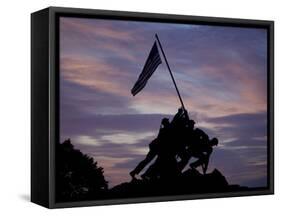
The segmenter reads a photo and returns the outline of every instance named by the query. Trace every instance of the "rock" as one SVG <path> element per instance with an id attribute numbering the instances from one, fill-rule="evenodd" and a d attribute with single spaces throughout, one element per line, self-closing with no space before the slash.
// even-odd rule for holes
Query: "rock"
<path id="1" fill-rule="evenodd" d="M 216 169 L 212 172 L 205 175 L 202 174 L 195 169 L 190 169 L 182 173 L 179 177 L 172 180 L 170 179 L 166 181 L 162 180 L 141 180 L 135 179 L 130 182 L 120 184 L 110 189 L 109 194 L 112 198 L 139 197 L 155 196 L 172 195 L 184 195 L 189 194 L 204 193 L 238 191 L 248 189 L 245 187 L 235 186 L 229 185 L 225 177 Z"/>

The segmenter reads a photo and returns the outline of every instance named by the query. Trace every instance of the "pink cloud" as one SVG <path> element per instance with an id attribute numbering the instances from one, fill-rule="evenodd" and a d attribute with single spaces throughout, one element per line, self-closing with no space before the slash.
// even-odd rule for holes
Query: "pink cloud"
<path id="1" fill-rule="evenodd" d="M 71 56 L 73 57 L 63 57 L 61 60 L 61 73 L 64 79 L 68 80 L 77 84 L 88 87 L 94 90 L 95 89 L 110 93 L 117 96 L 128 96 L 130 91 L 129 91 L 128 87 L 123 85 L 122 82 L 126 82 L 126 78 L 130 75 L 124 73 L 116 68 L 115 68 L 109 64 L 107 64 L 101 60 L 96 58 L 82 57 L 81 56 L 77 57 Z M 114 78 L 118 77 L 119 81 Z"/>
<path id="2" fill-rule="evenodd" d="M 114 23 L 110 22 L 104 22 L 102 19 L 101 21 L 97 20 L 94 24 L 94 25 L 91 23 L 87 23 L 87 19 L 83 18 L 61 18 L 60 23 L 62 30 L 66 29 L 70 29 L 72 31 L 77 32 L 84 35 L 88 37 L 99 37 L 104 38 L 104 37 L 113 39 L 118 40 L 126 41 L 131 40 L 133 39 L 132 34 L 132 32 L 119 30 L 118 28 L 114 28 Z"/>

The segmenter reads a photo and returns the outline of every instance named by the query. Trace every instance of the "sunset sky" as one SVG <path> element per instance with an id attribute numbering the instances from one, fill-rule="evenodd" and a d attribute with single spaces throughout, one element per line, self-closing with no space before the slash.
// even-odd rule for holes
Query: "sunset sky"
<path id="1" fill-rule="evenodd" d="M 267 186 L 267 120 L 266 116 L 267 110 L 267 33 L 265 29 L 191 25 L 125 21 L 62 17 L 60 23 L 60 141 L 70 138 L 75 147 L 94 158 L 104 169 L 106 179 L 111 187 L 122 182 L 130 180 L 129 173 L 147 153 L 149 142 L 157 136 L 161 120 L 164 116 L 171 118 L 176 113 L 180 103 L 170 76 L 162 56 L 162 62 L 149 80 L 147 86 L 133 98 L 130 91 L 142 70 L 144 63 L 155 40 L 155 32 L 159 36 L 190 117 L 196 121 L 196 126 L 207 132 L 210 137 L 218 137 L 219 145 L 215 148 L 211 157 L 209 171 L 217 168 L 225 175 L 229 183 L 252 187 Z"/>

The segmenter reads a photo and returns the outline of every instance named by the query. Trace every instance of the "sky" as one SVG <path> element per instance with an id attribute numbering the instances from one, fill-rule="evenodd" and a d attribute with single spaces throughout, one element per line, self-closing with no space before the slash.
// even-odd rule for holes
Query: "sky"
<path id="1" fill-rule="evenodd" d="M 180 102 L 161 53 L 162 62 L 152 76 L 143 90 L 134 97 L 130 92 L 140 73 L 155 39 L 155 32 L 159 37 L 186 107 L 192 119 L 196 122 L 195 127 L 202 129 L 211 137 L 219 138 L 219 145 L 215 147 L 210 159 L 209 172 L 216 168 L 224 175 L 229 183 L 252 187 L 262 187 L 267 186 L 267 48 L 267 33 L 265 29 L 165 23 L 160 23 L 61 17 L 60 22 L 60 142 L 70 138 L 73 145 L 84 153 L 93 157 L 104 170 L 105 177 L 110 187 L 130 180 L 129 172 L 143 159 L 148 151 L 148 143 L 157 136 L 162 117 L 172 118 L 180 106 Z"/>

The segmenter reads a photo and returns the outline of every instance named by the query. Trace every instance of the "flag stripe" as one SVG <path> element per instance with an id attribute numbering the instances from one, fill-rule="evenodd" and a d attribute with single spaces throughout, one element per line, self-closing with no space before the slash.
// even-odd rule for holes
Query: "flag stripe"
<path id="1" fill-rule="evenodd" d="M 150 70 L 152 70 L 151 67 L 152 67 L 156 64 L 158 63 L 157 67 L 160 63 L 161 65 L 161 60 L 159 56 L 155 56 L 155 57 L 152 62 L 143 69 L 150 72 L 149 73 L 153 72 L 151 73 L 155 72 Z M 144 78 L 148 75 L 146 74 L 140 74 L 143 76 L 140 76 L 138 81 L 144 79 L 146 79 Z"/>
<path id="2" fill-rule="evenodd" d="M 138 79 L 131 90 L 131 92 L 133 95 L 134 96 L 144 88 L 147 82 L 159 65 L 160 64 L 162 63 L 161 58 L 159 54 L 156 42 L 155 42 L 152 48 L 146 61 L 142 71 L 138 78 Z"/>
<path id="3" fill-rule="evenodd" d="M 137 84 L 133 90 L 133 91 L 138 92 L 146 85 L 147 81 L 148 80 L 144 80 L 144 81 Z M 147 78 L 149 79 L 152 74 L 149 74 L 151 75 Z"/>
<path id="4" fill-rule="evenodd" d="M 152 75 L 153 73 L 161 62 L 159 63 L 160 62 L 155 62 L 154 66 L 152 68 L 150 73 L 146 75 L 145 79 L 146 78 L 147 79 L 138 80 L 138 81 L 135 85 L 133 89 L 133 91 L 137 91 L 137 93 L 145 86 L 148 80 Z"/>
<path id="5" fill-rule="evenodd" d="M 139 78 L 135 85 L 133 89 L 138 85 L 144 82 L 148 82 L 147 81 L 153 73 L 157 67 L 161 62 L 160 58 L 159 61 L 155 61 L 152 65 L 150 65 L 149 69 L 149 73 L 148 73 L 144 76 L 141 78 Z"/>
<path id="6" fill-rule="evenodd" d="M 147 72 L 149 72 L 150 65 L 153 64 L 154 61 L 158 59 L 157 56 L 159 57 L 159 55 L 156 44 L 155 43 L 152 49 L 146 62 L 142 72 L 139 77 L 137 83 L 140 79 L 144 79 L 142 78 L 146 77 Z"/>
<path id="7" fill-rule="evenodd" d="M 152 61 L 146 62 L 148 63 L 144 66 L 143 71 L 147 71 L 145 70 L 149 71 L 149 67 L 155 63 L 155 62 L 160 61 L 161 64 L 161 60 L 159 55 L 155 55 L 157 56 L 152 56 L 154 57 L 150 60 Z M 139 77 L 139 79 L 142 79 L 146 74 L 145 73 L 141 73 Z"/>
<path id="8" fill-rule="evenodd" d="M 139 76 L 138 81 L 142 80 L 143 78 L 144 80 L 147 75 L 147 73 L 151 73 L 151 72 L 150 68 L 159 60 L 154 60 L 158 58 L 154 58 L 153 61 L 151 61 L 146 65 L 145 66 L 143 69 L 143 73 Z"/>
<path id="9" fill-rule="evenodd" d="M 149 74 L 147 74 L 146 79 L 141 81 L 137 83 L 136 84 L 136 85 L 133 90 L 134 91 L 135 91 L 139 92 L 146 84 L 148 80 L 152 75 L 154 71 L 155 71 L 159 64 L 156 64 L 152 70 L 153 71 Z"/>

